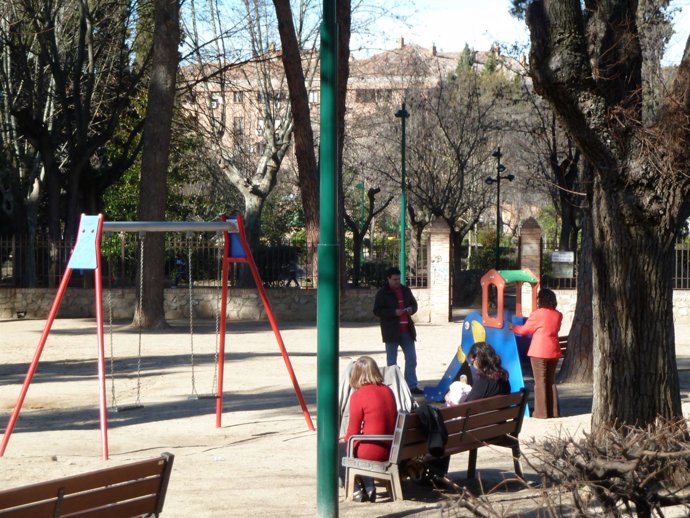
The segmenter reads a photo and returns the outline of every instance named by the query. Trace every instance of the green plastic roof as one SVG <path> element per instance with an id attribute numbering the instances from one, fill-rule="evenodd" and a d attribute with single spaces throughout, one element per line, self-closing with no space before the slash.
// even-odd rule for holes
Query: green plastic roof
<path id="1" fill-rule="evenodd" d="M 519 282 L 527 282 L 531 284 L 537 284 L 538 280 L 529 273 L 523 270 L 499 270 L 498 272 L 506 283 Z"/>

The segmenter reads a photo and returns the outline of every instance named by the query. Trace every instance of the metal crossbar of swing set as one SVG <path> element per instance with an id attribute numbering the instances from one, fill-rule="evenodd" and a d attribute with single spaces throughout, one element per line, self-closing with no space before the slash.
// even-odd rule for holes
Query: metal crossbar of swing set
<path id="1" fill-rule="evenodd" d="M 92 216 L 82 214 L 77 240 L 49 313 L 35 353 L 25 378 L 19 395 L 0 443 L 0 457 L 3 456 L 30 385 L 62 298 L 67 288 L 73 269 L 94 270 L 98 350 L 99 398 L 102 452 L 103 459 L 108 460 L 107 416 L 105 390 L 105 360 L 103 322 L 100 240 L 103 232 L 121 232 L 222 231 L 225 237 L 224 241 L 220 327 L 221 331 L 218 372 L 218 390 L 216 405 L 216 427 L 220 427 L 222 408 L 226 308 L 228 288 L 227 283 L 229 263 L 239 261 L 248 264 L 297 396 L 309 429 L 314 430 L 312 421 L 286 350 L 283 340 L 245 235 L 242 216 L 216 222 L 167 222 L 161 221 L 105 222 L 102 215 Z M 230 236 L 241 248 L 240 255 L 234 257 L 236 246 L 231 245 Z"/>
<path id="2" fill-rule="evenodd" d="M 208 222 L 175 222 L 153 221 L 131 221 L 121 222 L 107 221 L 103 222 L 102 229 L 105 232 L 220 232 L 239 233 L 239 227 L 236 219 L 230 219 L 226 221 Z"/>

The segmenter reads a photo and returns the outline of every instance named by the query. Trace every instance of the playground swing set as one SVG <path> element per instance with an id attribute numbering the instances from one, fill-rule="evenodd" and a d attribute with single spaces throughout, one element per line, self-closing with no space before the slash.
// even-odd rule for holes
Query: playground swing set
<path id="1" fill-rule="evenodd" d="M 219 247 L 216 259 L 217 267 L 216 277 L 217 281 L 214 313 L 215 321 L 213 374 L 210 391 L 204 394 L 199 394 L 196 385 L 196 361 L 194 345 L 195 334 L 193 305 L 194 295 L 194 282 L 192 266 L 192 248 L 191 244 L 192 232 L 186 232 L 187 261 L 187 279 L 189 318 L 190 361 L 191 375 L 191 391 L 188 399 L 215 399 L 217 395 L 217 384 L 219 353 L 220 319 L 220 298 L 223 255 L 222 247 Z M 108 255 L 109 272 L 108 279 L 108 289 L 106 295 L 106 305 L 108 317 L 109 355 L 111 404 L 112 411 L 119 412 L 142 408 L 141 399 L 142 324 L 139 319 L 138 334 L 137 358 L 135 381 L 135 403 L 123 404 L 118 403 L 116 384 L 117 373 L 115 367 L 116 359 L 113 341 L 113 311 L 112 294 L 113 290 L 112 281 L 112 256 Z M 144 257 L 145 249 L 144 244 L 146 232 L 139 232 L 139 271 L 144 271 Z M 137 307 L 141 307 L 144 289 L 141 276 L 138 291 Z M 110 232 L 104 232 L 106 237 Z"/>
<path id="2" fill-rule="evenodd" d="M 427 385 L 424 390 L 424 397 L 430 401 L 442 402 L 451 384 L 458 379 L 462 369 L 472 371 L 466 360 L 469 351 L 473 344 L 484 341 L 490 343 L 501 358 L 503 367 L 508 371 L 511 392 L 516 392 L 525 387 L 520 358 L 525 353 L 529 345 L 529 338 L 516 336 L 508 326 L 508 322 L 518 325 L 523 325 L 527 318 L 523 314 L 522 288 L 525 284 L 531 287 L 531 304 L 532 310 L 536 309 L 539 281 L 531 271 L 527 268 L 520 270 L 489 270 L 480 280 L 482 291 L 482 312 L 470 312 L 464 320 L 461 337 L 461 343 L 437 386 Z M 506 287 L 515 287 L 515 311 L 506 308 L 505 295 Z M 491 310 L 494 302 L 496 311 Z M 530 412 L 526 406 L 526 416 Z"/>
<path id="3" fill-rule="evenodd" d="M 60 304 L 74 270 L 94 270 L 96 318 L 96 328 L 98 347 L 99 408 L 102 459 L 107 460 L 109 456 L 108 445 L 106 391 L 106 369 L 104 339 L 103 299 L 101 269 L 101 240 L 103 232 L 138 232 L 140 236 L 140 272 L 143 271 L 143 236 L 148 232 L 188 232 L 188 289 L 189 295 L 190 361 L 192 369 L 192 381 L 191 398 L 211 397 L 216 399 L 216 428 L 221 426 L 222 416 L 229 264 L 234 263 L 246 263 L 249 267 L 285 364 L 309 430 L 314 430 L 314 426 L 292 366 L 279 329 L 246 238 L 242 215 L 230 218 L 223 217 L 218 222 L 147 222 L 143 221 L 121 222 L 105 222 L 102 214 L 94 216 L 82 214 L 76 243 L 52 304 L 37 347 L 0 443 L 0 458 L 4 454 L 38 364 Z M 223 232 L 223 252 L 219 262 L 221 273 L 221 289 L 216 301 L 216 345 L 213 388 L 210 396 L 199 395 L 196 388 L 195 375 L 193 303 L 193 283 L 189 239 L 192 232 L 206 232 L 210 231 Z M 132 405 L 118 405 L 115 393 L 115 377 L 112 330 L 112 284 L 109 284 L 107 303 L 110 341 L 110 368 L 112 407 L 115 412 L 141 407 L 141 389 L 142 329 L 139 327 L 136 385 L 136 402 Z M 143 286 L 140 274 L 139 303 L 142 299 Z"/>

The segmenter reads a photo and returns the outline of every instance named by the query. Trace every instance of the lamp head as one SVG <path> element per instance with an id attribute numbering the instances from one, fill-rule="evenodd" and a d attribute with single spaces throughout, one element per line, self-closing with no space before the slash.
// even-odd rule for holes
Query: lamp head
<path id="1" fill-rule="evenodd" d="M 510 174 L 506 176 L 506 179 L 510 182 L 512 182 L 515 178 L 516 177 L 512 174 Z"/>
<path id="2" fill-rule="evenodd" d="M 492 152 L 492 157 L 496 158 L 500 158 L 502 155 L 501 151 L 500 150 L 500 146 L 499 148 L 498 146 L 496 150 Z"/>
<path id="3" fill-rule="evenodd" d="M 499 174 L 505 171 L 506 169 L 506 168 L 503 164 L 499 164 L 497 167 L 497 170 Z"/>
<path id="4" fill-rule="evenodd" d="M 496 180 L 490 176 L 488 176 L 487 178 L 486 176 L 485 183 L 488 185 L 492 185 Z"/>
<path id="5" fill-rule="evenodd" d="M 395 113 L 395 117 L 397 118 L 401 118 L 406 119 L 404 118 L 409 118 L 409 113 L 406 109 L 405 107 L 405 103 L 403 103 L 402 108 Z"/>

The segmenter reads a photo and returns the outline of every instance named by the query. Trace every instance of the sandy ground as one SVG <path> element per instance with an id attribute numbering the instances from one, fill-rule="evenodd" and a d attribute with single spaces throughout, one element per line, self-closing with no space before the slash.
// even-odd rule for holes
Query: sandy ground
<path id="1" fill-rule="evenodd" d="M 272 331 L 267 323 L 229 323 L 222 427 L 215 428 L 215 400 L 188 398 L 192 390 L 191 348 L 189 332 L 184 322 L 179 322 L 167 333 L 145 333 L 141 341 L 140 410 L 109 411 L 109 465 L 155 456 L 166 450 L 176 455 L 163 515 L 169 517 L 315 516 L 316 512 L 316 474 L 317 434 L 308 430 Z M 93 319 L 62 319 L 55 322 L 4 458 L 0 458 L 0 489 L 103 468 L 98 419 L 97 344 Z M 40 320 L 0 321 L 0 424 L 5 427 L 44 325 Z M 394 503 L 384 496 L 375 504 L 346 502 L 340 489 L 340 516 L 440 516 L 444 495 L 410 481 L 404 483 L 407 500 Z M 579 433 L 589 428 L 592 390 L 587 386 L 561 385 L 561 403 L 565 417 L 546 421 L 526 419 L 521 437 L 523 443 L 561 432 Z M 437 382 L 457 349 L 460 333 L 460 322 L 419 327 L 418 372 L 421 384 Z M 290 323 L 282 332 L 297 377 L 316 425 L 316 326 Z M 112 343 L 115 360 L 115 393 L 119 407 L 136 401 L 138 333 L 123 323 L 115 326 Z M 385 357 L 377 325 L 343 323 L 340 335 L 340 371 L 354 358 L 367 353 L 383 364 Z M 194 336 L 194 382 L 198 393 L 210 393 L 214 376 L 215 340 L 212 323 L 199 323 Z M 479 477 L 492 483 L 512 475 L 512 462 L 505 450 L 482 448 L 478 457 Z M 690 327 L 677 327 L 678 352 L 685 414 L 690 412 Z M 452 457 L 451 476 L 462 482 L 467 459 L 465 454 Z M 523 497 L 517 493 L 506 497 L 508 509 Z M 112 400 L 111 378 L 107 382 L 109 405 Z M 106 335 L 106 351 L 112 346 Z M 537 479 L 527 468 L 528 478 Z"/>

